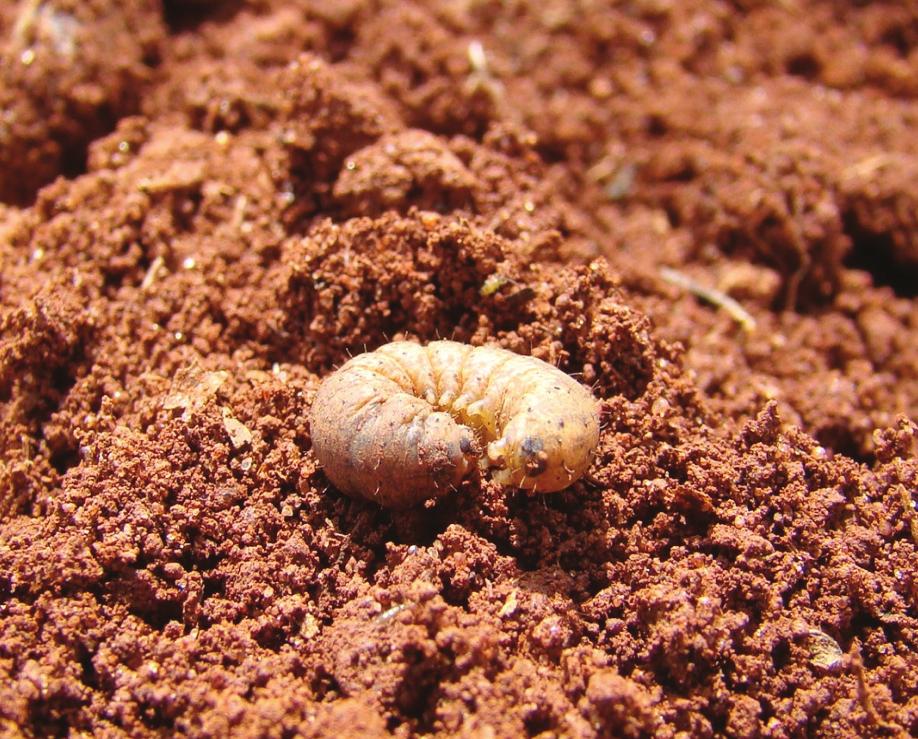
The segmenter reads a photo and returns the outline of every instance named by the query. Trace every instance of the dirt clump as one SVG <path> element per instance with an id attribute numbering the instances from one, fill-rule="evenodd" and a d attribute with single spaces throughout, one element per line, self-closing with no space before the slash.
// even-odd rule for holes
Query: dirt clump
<path id="1" fill-rule="evenodd" d="M 82 170 L 86 146 L 94 139 L 110 130 L 118 119 L 139 109 L 142 88 L 151 79 L 160 44 L 164 42 L 166 33 L 157 0 L 132 0 L 128 3 L 99 0 L 88 2 L 25 0 L 16 4 L 16 12 L 0 20 L 0 105 L 5 113 L 0 135 L 0 200 L 25 204 L 33 198 L 37 188 L 61 174 L 75 174 Z"/>

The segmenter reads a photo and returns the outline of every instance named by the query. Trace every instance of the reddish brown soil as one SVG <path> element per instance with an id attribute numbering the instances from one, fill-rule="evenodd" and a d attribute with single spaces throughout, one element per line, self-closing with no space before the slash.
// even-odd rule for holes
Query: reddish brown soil
<path id="1" fill-rule="evenodd" d="M 913 2 L 646 0 L 618 3 L 265 0 L 206 2 L 27 0 L 0 6 L 0 734 L 372 736 L 904 736 L 918 733 L 918 160 L 918 10 Z M 493 342 L 579 373 L 605 401 L 605 430 L 591 475 L 562 494 L 534 498 L 475 478 L 435 505 L 396 514 L 340 496 L 311 456 L 307 413 L 319 380 L 346 355 L 400 336 Z"/>

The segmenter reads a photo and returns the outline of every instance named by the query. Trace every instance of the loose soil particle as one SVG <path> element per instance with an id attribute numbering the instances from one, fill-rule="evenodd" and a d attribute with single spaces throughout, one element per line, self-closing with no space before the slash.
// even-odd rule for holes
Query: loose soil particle
<path id="1" fill-rule="evenodd" d="M 911 3 L 652 1 L 620 3 L 248 0 L 199 2 L 25 0 L 0 6 L 0 678 L 0 733 L 15 735 L 173 736 L 904 736 L 918 734 L 918 309 L 918 11 Z M 351 353 L 395 339 L 440 337 L 531 353 L 583 379 L 604 402 L 604 431 L 591 473 L 565 493 L 535 497 L 473 477 L 436 504 L 390 513 L 333 490 L 311 454 L 307 413 L 320 380 Z"/>

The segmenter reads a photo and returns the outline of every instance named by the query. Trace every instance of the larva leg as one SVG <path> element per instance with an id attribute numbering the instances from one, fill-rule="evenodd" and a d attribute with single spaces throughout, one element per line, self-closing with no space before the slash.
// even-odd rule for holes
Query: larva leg
<path id="1" fill-rule="evenodd" d="M 457 397 L 453 400 L 452 412 L 478 431 L 484 441 L 491 441 L 499 436 L 500 412 L 503 400 L 500 390 L 500 378 L 505 367 L 520 357 L 510 352 L 490 347 L 477 347 L 466 355 L 460 372 L 461 382 Z"/>

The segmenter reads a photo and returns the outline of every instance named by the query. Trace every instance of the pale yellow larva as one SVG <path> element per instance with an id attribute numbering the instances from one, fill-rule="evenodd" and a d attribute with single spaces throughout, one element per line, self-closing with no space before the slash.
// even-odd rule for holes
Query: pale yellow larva
<path id="1" fill-rule="evenodd" d="M 423 345 L 398 340 L 350 359 L 321 384 L 312 407 L 310 421 L 313 449 L 329 480 L 342 492 L 394 508 L 407 507 L 435 497 L 458 485 L 476 464 L 500 484 L 551 493 L 567 487 L 587 472 L 599 440 L 599 404 L 589 389 L 560 370 L 536 358 L 493 347 L 476 347 L 452 341 L 438 341 Z"/>

